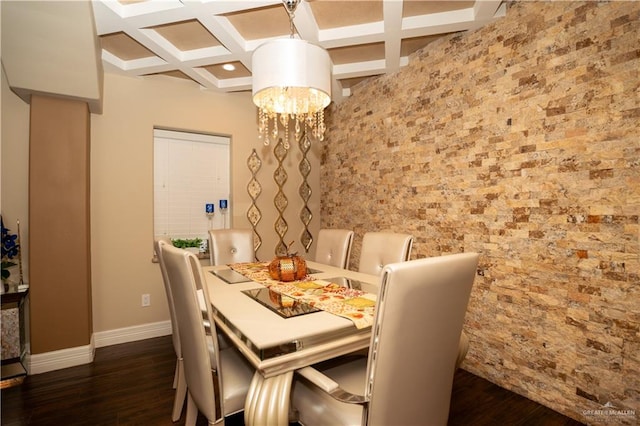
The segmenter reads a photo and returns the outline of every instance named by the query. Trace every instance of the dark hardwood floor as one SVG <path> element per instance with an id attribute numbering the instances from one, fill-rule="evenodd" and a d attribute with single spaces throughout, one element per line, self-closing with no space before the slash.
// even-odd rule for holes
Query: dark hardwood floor
<path id="1" fill-rule="evenodd" d="M 5 426 L 35 425 L 184 425 L 184 414 L 179 422 L 173 424 L 170 418 L 174 393 L 172 387 L 175 359 L 170 336 L 96 349 L 95 363 L 27 377 L 22 385 L 1 389 L 1 424 Z M 582 424 L 540 405 L 492 384 L 461 369 L 455 376 L 449 425 L 540 425 L 549 426 Z M 229 426 L 243 426 L 242 415 L 235 415 L 225 423 Z M 208 424 L 201 414 L 198 419 L 198 426 Z"/>

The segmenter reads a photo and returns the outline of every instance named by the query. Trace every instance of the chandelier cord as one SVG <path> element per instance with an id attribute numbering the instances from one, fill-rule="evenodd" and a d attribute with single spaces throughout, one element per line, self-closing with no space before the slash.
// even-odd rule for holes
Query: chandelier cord
<path id="1" fill-rule="evenodd" d="M 289 13 L 290 27 L 290 38 L 294 38 L 294 28 L 295 28 L 293 23 L 294 13 L 292 12 Z"/>
<path id="2" fill-rule="evenodd" d="M 295 27 L 293 22 L 295 15 L 295 11 L 300 1 L 301 0 L 283 0 L 283 3 L 287 12 L 289 17 L 290 29 L 290 38 L 294 39 L 295 33 Z"/>

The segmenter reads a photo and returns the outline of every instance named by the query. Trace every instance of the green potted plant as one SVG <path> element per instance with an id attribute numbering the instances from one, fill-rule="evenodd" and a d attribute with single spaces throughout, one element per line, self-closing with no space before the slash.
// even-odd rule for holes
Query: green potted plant
<path id="1" fill-rule="evenodd" d="M 194 238 L 192 239 L 172 239 L 172 243 L 175 247 L 185 249 L 194 253 L 197 254 L 201 251 L 201 248 L 203 240 L 200 238 Z"/>

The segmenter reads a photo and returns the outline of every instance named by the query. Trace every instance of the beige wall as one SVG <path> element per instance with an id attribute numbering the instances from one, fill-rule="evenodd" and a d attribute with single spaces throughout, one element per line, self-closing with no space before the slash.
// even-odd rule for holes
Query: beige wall
<path id="1" fill-rule="evenodd" d="M 271 260 L 278 240 L 273 228 L 276 217 L 273 201 L 276 191 L 273 174 L 277 164 L 270 147 L 266 147 L 257 139 L 256 112 L 248 93 L 224 94 L 203 91 L 192 83 L 166 77 L 134 78 L 106 74 L 103 115 L 91 114 L 91 238 L 93 317 L 94 332 L 99 332 L 169 320 L 158 264 L 152 263 L 153 216 L 152 134 L 154 125 L 167 128 L 231 135 L 232 141 L 232 183 L 233 227 L 250 228 L 245 212 L 251 203 L 246 188 L 250 175 L 245 162 L 254 147 L 264 162 L 258 176 L 263 189 L 258 201 L 263 217 L 258 226 L 263 243 L 258 252 L 259 260 Z M 20 218 L 25 243 L 28 238 L 28 142 L 29 106 L 11 92 L 3 77 L 2 109 L 2 211 L 9 224 Z M 289 202 L 285 217 L 290 226 L 285 241 L 296 240 L 293 249 L 305 253 L 299 241 L 303 229 L 298 216 L 303 205 L 297 192 L 301 181 L 298 165 L 301 157 L 298 149 L 294 146 L 284 163 L 289 175 L 285 188 Z M 308 156 L 313 165 L 310 183 L 313 191 L 310 206 L 314 214 L 311 234 L 316 235 L 319 228 L 319 147 L 316 143 Z M 141 307 L 142 293 L 151 293 L 151 307 Z M 25 244 L 25 270 L 28 282 L 28 248 Z"/>
<path id="2" fill-rule="evenodd" d="M 413 258 L 476 250 L 482 255 L 464 327 L 472 341 L 463 368 L 588 424 L 622 423 L 621 417 L 590 417 L 587 410 L 598 410 L 609 401 L 616 409 L 636 411 L 623 422 L 635 425 L 640 414 L 640 173 L 640 55 L 640 2 L 529 2 L 510 2 L 506 17 L 477 32 L 458 34 L 430 45 L 398 73 L 365 82 L 355 88 L 353 96 L 331 110 L 327 143 L 321 171 L 322 226 L 353 228 L 356 233 L 351 265 L 357 265 L 363 232 L 384 229 L 414 234 Z"/>
<path id="3" fill-rule="evenodd" d="M 29 236 L 28 217 L 28 190 L 29 130 L 29 106 L 25 103 L 9 89 L 5 75 L 2 69 L 1 98 L 2 102 L 1 115 L 1 132 L 2 136 L 1 155 L 2 160 L 1 183 L 1 205 L 2 215 L 6 226 L 10 228 L 12 232 L 16 232 L 16 221 L 20 219 L 21 241 L 24 252 L 28 253 L 28 240 Z M 25 271 L 25 280 L 28 281 L 28 256 L 23 256 L 23 263 Z M 18 275 L 12 273 L 11 280 Z"/>
<path id="4" fill-rule="evenodd" d="M 270 148 L 265 148 L 257 137 L 256 110 L 251 101 L 250 93 L 222 94 L 202 91 L 192 83 L 166 77 L 132 78 L 106 74 L 103 115 L 92 115 L 91 180 L 93 305 L 94 309 L 94 331 L 102 331 L 166 320 L 168 313 L 158 265 L 151 263 L 153 231 L 153 126 L 166 128 L 231 135 L 232 185 L 233 227 L 251 228 L 245 214 L 250 202 L 246 188 L 251 176 L 245 163 L 252 149 L 256 148 L 263 161 L 259 178 L 263 187 L 260 207 L 264 215 L 259 230 L 264 242 L 258 253 L 260 260 L 271 260 L 277 240 L 273 230 L 274 216 L 273 198 L 276 193 L 272 177 L 276 164 Z M 287 242 L 298 239 L 302 229 L 297 216 L 301 206 L 297 192 L 300 180 L 295 147 L 285 163 L 289 173 L 286 189 L 290 204 L 287 210 L 290 229 Z M 314 208 L 317 213 L 319 187 L 317 179 L 319 159 L 312 158 L 315 180 L 312 185 L 314 192 Z M 151 293 L 151 307 L 141 307 L 142 293 Z M 320 221 L 316 218 L 314 225 L 317 229 Z"/>
<path id="5" fill-rule="evenodd" d="M 28 103 L 30 94 L 54 94 L 88 103 L 91 112 L 100 112 L 102 92 L 102 74 L 101 51 L 96 34 L 91 2 L 87 0 L 61 1 L 25 1 L 3 0 L 0 5 L 2 9 L 2 32 L 5 36 L 2 42 L 2 62 L 13 90 Z"/>

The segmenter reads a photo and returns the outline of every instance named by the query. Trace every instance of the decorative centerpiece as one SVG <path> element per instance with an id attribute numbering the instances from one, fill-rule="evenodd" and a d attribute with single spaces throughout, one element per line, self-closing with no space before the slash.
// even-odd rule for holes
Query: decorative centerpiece
<path id="1" fill-rule="evenodd" d="M 283 308 L 294 308 L 296 305 L 296 300 L 288 296 L 281 294 L 269 289 L 269 297 L 272 302 L 277 305 Z"/>
<path id="2" fill-rule="evenodd" d="M 289 255 L 289 250 L 294 241 L 292 241 L 287 248 L 287 256 L 277 256 L 269 265 L 269 273 L 272 279 L 285 282 L 304 279 L 306 277 L 307 273 L 306 261 L 302 257 L 297 255 L 297 252 Z"/>

